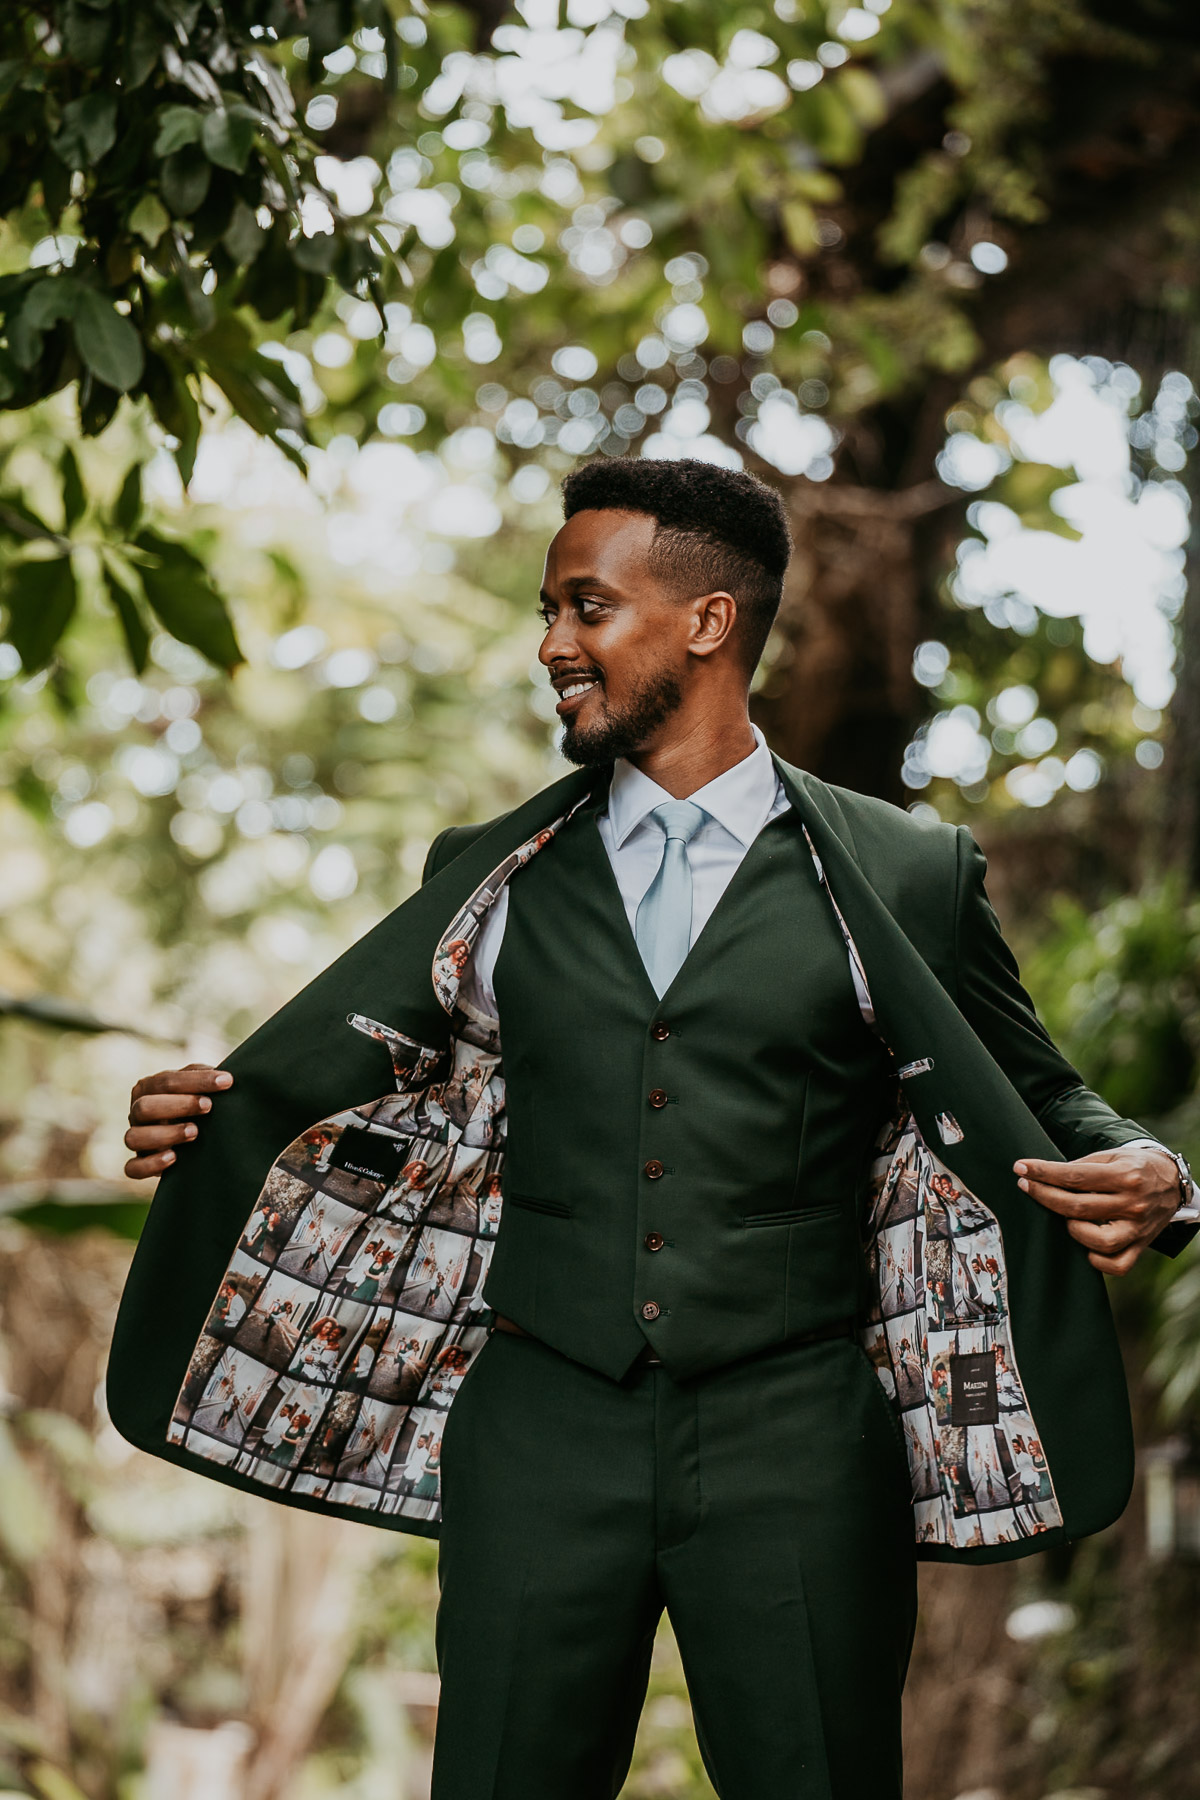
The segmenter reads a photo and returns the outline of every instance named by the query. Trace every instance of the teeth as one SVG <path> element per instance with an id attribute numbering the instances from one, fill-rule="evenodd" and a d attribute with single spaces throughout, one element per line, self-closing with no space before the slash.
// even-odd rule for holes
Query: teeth
<path id="1" fill-rule="evenodd" d="M 572 683 L 563 689 L 560 698 L 568 699 L 588 691 L 595 685 L 594 681 Z"/>

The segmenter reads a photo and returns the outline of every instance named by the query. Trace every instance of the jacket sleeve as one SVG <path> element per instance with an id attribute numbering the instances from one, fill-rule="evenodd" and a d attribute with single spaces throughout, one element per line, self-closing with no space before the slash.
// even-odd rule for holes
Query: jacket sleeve
<path id="1" fill-rule="evenodd" d="M 1005 940 L 985 888 L 986 858 L 965 826 L 958 829 L 958 887 L 956 906 L 957 1003 L 964 1016 L 1068 1161 L 1139 1139 L 1154 1138 L 1142 1124 L 1116 1114 L 1082 1079 L 1054 1044 L 1020 979 L 1017 961 Z M 1195 1233 L 1195 1225 L 1171 1224 L 1155 1241 L 1155 1247 L 1174 1256 Z"/>

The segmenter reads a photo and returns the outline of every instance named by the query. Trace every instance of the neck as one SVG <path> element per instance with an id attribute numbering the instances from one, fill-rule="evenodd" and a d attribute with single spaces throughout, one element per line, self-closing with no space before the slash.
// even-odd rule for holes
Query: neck
<path id="1" fill-rule="evenodd" d="M 661 739 L 630 757 L 631 762 L 675 798 L 688 797 L 749 756 L 756 746 L 744 698 L 740 696 L 726 708 L 698 710 L 694 716 L 684 716 L 683 709 L 671 718 Z"/>

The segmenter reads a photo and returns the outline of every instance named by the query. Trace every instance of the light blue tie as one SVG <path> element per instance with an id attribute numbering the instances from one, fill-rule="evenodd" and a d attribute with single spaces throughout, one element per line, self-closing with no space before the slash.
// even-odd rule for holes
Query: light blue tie
<path id="1" fill-rule="evenodd" d="M 686 847 L 708 815 L 695 803 L 685 800 L 667 801 L 654 808 L 650 816 L 662 826 L 665 840 L 661 864 L 652 883 L 637 909 L 635 929 L 636 943 L 654 989 L 661 997 L 672 983 L 690 949 L 692 912 L 692 874 Z"/>

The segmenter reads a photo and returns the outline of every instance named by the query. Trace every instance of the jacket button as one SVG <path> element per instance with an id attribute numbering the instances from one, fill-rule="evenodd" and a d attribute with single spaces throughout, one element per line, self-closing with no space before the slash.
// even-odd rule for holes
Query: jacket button
<path id="1" fill-rule="evenodd" d="M 659 1159 L 650 1159 L 644 1165 L 644 1173 L 649 1180 L 658 1180 L 664 1174 L 664 1166 Z"/>
<path id="2" fill-rule="evenodd" d="M 657 1088 L 650 1092 L 648 1097 L 650 1105 L 656 1109 L 660 1109 L 668 1103 L 668 1096 L 665 1090 Z"/>
<path id="3" fill-rule="evenodd" d="M 656 1319 L 660 1316 L 661 1309 L 658 1303 L 651 1301 L 647 1301 L 641 1308 L 641 1314 L 644 1320 L 648 1321 L 652 1321 Z"/>
<path id="4" fill-rule="evenodd" d="M 650 1232 L 645 1237 L 644 1242 L 646 1249 L 652 1252 L 658 1251 L 664 1246 L 665 1240 L 663 1236 L 656 1232 Z"/>
<path id="5" fill-rule="evenodd" d="M 651 1027 L 650 1034 L 653 1039 L 657 1041 L 662 1041 L 668 1038 L 670 1034 L 670 1029 L 665 1021 L 659 1020 L 654 1023 Z"/>

